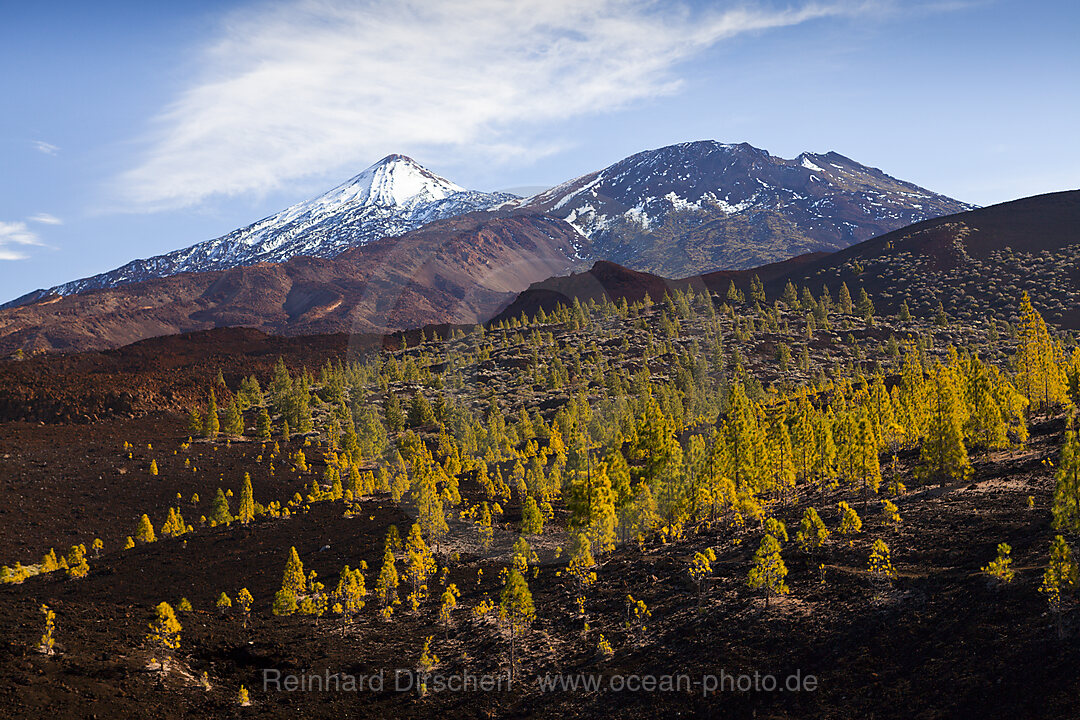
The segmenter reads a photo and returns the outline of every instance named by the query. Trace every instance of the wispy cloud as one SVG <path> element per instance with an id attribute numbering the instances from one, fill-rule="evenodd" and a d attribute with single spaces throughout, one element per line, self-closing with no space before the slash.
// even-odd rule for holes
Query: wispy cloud
<path id="1" fill-rule="evenodd" d="M 33 147 L 40 152 L 47 155 L 53 156 L 57 155 L 60 150 L 58 146 L 52 144 L 41 140 L 34 140 L 32 143 Z"/>
<path id="2" fill-rule="evenodd" d="M 29 221 L 41 224 L 50 225 L 62 225 L 64 221 L 57 217 L 47 213 L 39 213 L 28 218 Z"/>
<path id="3" fill-rule="evenodd" d="M 493 161 L 530 157 L 559 145 L 559 139 L 543 135 L 544 124 L 585 114 L 608 111 L 679 90 L 678 64 L 727 38 L 863 10 L 867 4 L 807 4 L 799 6 L 747 5 L 725 10 L 703 9 L 655 0 L 466 0 L 449 4 L 423 0 L 296 0 L 228 16 L 218 39 L 202 53 L 200 77 L 157 118 L 140 162 L 118 178 L 117 192 L 127 209 L 148 210 L 197 204 L 210 196 L 267 192 L 292 181 L 368 162 L 392 151 L 433 154 L 463 148 Z"/>
<path id="4" fill-rule="evenodd" d="M 29 246 L 43 246 L 37 235 L 29 229 L 25 222 L 10 222 L 0 221 L 0 260 L 20 260 L 29 257 L 22 248 Z"/>

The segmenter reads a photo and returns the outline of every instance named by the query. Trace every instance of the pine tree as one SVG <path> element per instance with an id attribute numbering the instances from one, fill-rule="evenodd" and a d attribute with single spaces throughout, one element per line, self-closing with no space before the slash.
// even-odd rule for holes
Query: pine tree
<path id="1" fill-rule="evenodd" d="M 245 473 L 244 480 L 240 496 L 237 518 L 241 523 L 246 525 L 254 519 L 255 512 L 252 486 L 249 472 Z"/>
<path id="2" fill-rule="evenodd" d="M 827 540 L 830 534 L 814 507 L 808 507 L 804 512 L 801 520 L 799 529 L 796 535 L 796 541 L 800 548 L 812 558 Z"/>
<path id="3" fill-rule="evenodd" d="M 789 589 L 784 580 L 788 572 L 782 558 L 780 545 L 776 538 L 766 534 L 754 556 L 754 564 L 748 576 L 748 584 L 751 589 L 765 588 L 765 608 L 768 609 L 771 596 L 787 594 Z"/>
<path id="4" fill-rule="evenodd" d="M 147 515 L 143 514 L 137 526 L 134 536 L 135 540 L 140 543 L 151 543 L 156 541 L 156 537 L 152 523 Z"/>
<path id="5" fill-rule="evenodd" d="M 1029 408 L 1047 411 L 1052 407 L 1067 402 L 1067 380 L 1058 359 L 1059 351 L 1050 337 L 1045 321 L 1032 305 L 1026 290 L 1021 297 L 1019 326 L 1020 334 L 1014 361 L 1017 372 L 1017 386 L 1030 403 Z"/>
<path id="6" fill-rule="evenodd" d="M 460 596 L 460 592 L 455 584 L 451 583 L 442 594 L 439 612 L 439 620 L 443 623 L 447 638 L 452 612 L 456 607 Z"/>
<path id="7" fill-rule="evenodd" d="M 874 306 L 865 288 L 860 288 L 858 301 L 855 307 L 855 313 L 868 323 L 871 323 L 874 313 Z"/>
<path id="8" fill-rule="evenodd" d="M 522 506 L 522 521 L 521 530 L 522 534 L 531 535 L 537 535 L 541 534 L 543 530 L 544 518 L 535 500 L 532 496 L 526 496 Z"/>
<path id="9" fill-rule="evenodd" d="M 712 575 L 713 570 L 712 564 L 716 559 L 715 551 L 711 548 L 707 548 L 704 552 L 695 552 L 692 558 L 688 569 L 688 573 L 696 587 L 698 597 L 702 595 L 705 580 Z"/>
<path id="10" fill-rule="evenodd" d="M 217 488 L 217 493 L 211 504 L 210 515 L 209 519 L 212 527 L 219 525 L 229 525 L 234 519 L 230 511 L 228 500 L 221 488 Z"/>
<path id="11" fill-rule="evenodd" d="M 1065 438 L 1060 454 L 1055 473 L 1055 486 L 1052 504 L 1053 524 L 1054 529 L 1080 535 L 1080 443 L 1077 438 L 1077 433 L 1070 421 L 1065 433 Z"/>
<path id="12" fill-rule="evenodd" d="M 1015 576 L 1015 572 L 1011 567 L 1012 560 L 1011 555 L 1011 547 L 1006 543 L 1000 543 L 997 547 L 997 554 L 996 558 L 985 566 L 981 568 L 982 572 L 987 575 L 998 585 L 1003 585 L 1011 583 Z"/>
<path id="13" fill-rule="evenodd" d="M 178 508 L 170 508 L 166 520 L 161 528 L 161 535 L 164 537 L 178 537 L 187 533 L 188 529 Z"/>
<path id="14" fill-rule="evenodd" d="M 850 315 L 853 311 L 852 299 L 845 281 L 841 286 L 838 296 L 838 308 L 840 312 L 845 315 Z"/>
<path id="15" fill-rule="evenodd" d="M 265 407 L 260 407 L 256 426 L 258 439 L 262 442 L 267 442 L 271 440 L 272 436 L 272 423 L 269 413 Z"/>
<path id="16" fill-rule="evenodd" d="M 66 558 L 67 571 L 66 572 L 68 578 L 81 578 L 86 576 L 89 572 L 89 566 L 85 558 L 85 546 L 80 544 L 71 547 Z"/>
<path id="17" fill-rule="evenodd" d="M 38 647 L 39 652 L 46 655 L 53 655 L 55 642 L 53 635 L 55 627 L 55 612 L 50 609 L 48 605 L 44 604 L 39 608 L 44 617 L 44 629 Z"/>
<path id="18" fill-rule="evenodd" d="M 898 532 L 900 528 L 902 521 L 901 517 L 898 511 L 896 504 L 885 498 L 882 502 L 882 513 L 884 517 L 884 521 L 885 525 L 892 528 L 894 532 Z"/>
<path id="19" fill-rule="evenodd" d="M 853 535 L 861 532 L 862 526 L 862 522 L 855 510 L 844 501 L 838 502 L 838 511 L 841 517 L 840 525 L 837 532 L 842 535 Z"/>
<path id="20" fill-rule="evenodd" d="M 159 665 L 162 672 L 167 672 L 168 665 L 172 655 L 180 646 L 180 636 L 182 629 L 173 609 L 168 603 L 162 602 L 155 608 L 155 619 L 149 625 L 149 632 L 146 637 L 146 641 L 151 645 L 153 653 L 158 656 Z"/>
<path id="21" fill-rule="evenodd" d="M 853 447 L 854 473 L 862 492 L 864 511 L 867 506 L 869 493 L 878 493 L 882 479 L 877 442 L 870 421 L 864 412 L 862 413 L 857 423 Z"/>
<path id="22" fill-rule="evenodd" d="M 447 524 L 443 502 L 438 492 L 435 479 L 435 473 L 428 468 L 421 472 L 417 488 L 417 498 L 418 522 L 423 533 L 438 546 L 442 539 L 447 533 L 449 529 Z"/>
<path id="23" fill-rule="evenodd" d="M 398 595 L 399 578 L 391 545 L 388 540 L 384 550 L 383 564 L 376 583 L 375 594 L 381 606 L 380 613 L 384 620 L 389 620 L 396 605 L 401 604 Z"/>
<path id="24" fill-rule="evenodd" d="M 240 589 L 237 593 L 235 598 L 236 604 L 240 607 L 242 615 L 243 626 L 246 630 L 246 624 L 250 615 L 250 612 L 254 599 L 246 587 Z"/>
<path id="25" fill-rule="evenodd" d="M 232 400 L 226 408 L 225 421 L 222 430 L 223 434 L 230 437 L 239 437 L 243 436 L 244 430 L 243 416 L 237 398 L 234 396 Z"/>
<path id="26" fill-rule="evenodd" d="M 872 546 L 868 564 L 868 571 L 872 581 L 878 584 L 886 583 L 892 580 L 895 576 L 895 572 L 891 563 L 890 551 L 887 545 L 881 538 L 875 540 Z"/>
<path id="27" fill-rule="evenodd" d="M 188 435 L 192 437 L 202 435 L 204 426 L 203 419 L 197 410 L 193 408 L 189 411 L 188 418 Z"/>
<path id="28" fill-rule="evenodd" d="M 722 422 L 717 452 L 722 452 L 721 475 L 730 478 L 738 490 L 747 487 L 755 491 L 762 489 L 761 477 L 764 473 L 765 437 L 758 420 L 755 405 L 747 396 L 742 383 L 737 382 L 732 385 L 729 401 L 729 410 Z"/>
<path id="29" fill-rule="evenodd" d="M 434 557 L 423 538 L 419 524 L 413 524 L 405 544 L 405 556 L 404 577 L 411 583 L 412 591 L 407 597 L 411 609 L 415 612 L 428 593 L 427 582 L 436 569 L 436 563 Z"/>
<path id="30" fill-rule="evenodd" d="M 342 615 L 342 636 L 344 637 L 347 623 L 349 619 L 362 610 L 366 603 L 364 599 L 367 595 L 366 585 L 361 569 L 352 570 L 346 565 L 340 574 L 338 584 L 333 594 L 333 599 L 336 611 Z"/>
<path id="31" fill-rule="evenodd" d="M 938 365 L 933 372 L 930 384 L 930 420 L 927 435 L 922 444 L 919 472 L 925 478 L 939 481 L 942 486 L 951 481 L 964 481 L 970 476 L 972 469 L 963 438 L 963 410 L 951 369 Z"/>
<path id="32" fill-rule="evenodd" d="M 1043 581 L 1039 589 L 1047 598 L 1049 604 L 1057 619 L 1058 637 L 1063 637 L 1062 612 L 1062 594 L 1073 590 L 1078 580 L 1078 571 L 1077 566 L 1073 560 L 1071 549 L 1062 535 L 1056 535 L 1051 544 L 1050 559 L 1049 565 L 1043 576 Z"/>
<path id="33" fill-rule="evenodd" d="M 213 388 L 210 388 L 209 395 L 208 408 L 203 422 L 202 435 L 210 439 L 216 438 L 219 432 L 220 428 L 216 398 Z"/>
<path id="34" fill-rule="evenodd" d="M 304 593 L 306 588 L 306 578 L 302 561 L 300 559 L 295 547 L 291 547 L 287 559 L 282 578 L 281 589 L 290 591 L 295 595 L 299 595 Z"/>
<path id="35" fill-rule="evenodd" d="M 516 638 L 523 633 L 535 618 L 535 608 L 530 590 L 524 577 L 515 569 L 511 569 L 501 594 L 500 601 L 500 619 L 508 624 L 510 631 L 510 651 L 511 681 L 516 676 Z"/>
<path id="36" fill-rule="evenodd" d="M 573 543 L 565 573 L 575 582 L 577 594 L 574 599 L 580 615 L 584 617 L 585 594 L 587 590 L 596 580 L 596 574 L 593 569 L 595 561 L 591 553 L 591 544 L 584 533 L 577 533 L 573 538 Z"/>

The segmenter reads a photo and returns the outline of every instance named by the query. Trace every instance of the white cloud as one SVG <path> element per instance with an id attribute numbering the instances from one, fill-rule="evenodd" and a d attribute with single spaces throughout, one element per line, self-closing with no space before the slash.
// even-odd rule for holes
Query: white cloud
<path id="1" fill-rule="evenodd" d="M 41 224 L 52 225 L 62 225 L 63 221 L 57 217 L 47 213 L 39 213 L 28 218 L 29 221 Z"/>
<path id="2" fill-rule="evenodd" d="M 10 222 L 0 221 L 0 260 L 20 260 L 28 257 L 26 253 L 11 246 L 42 246 L 38 236 L 28 228 L 25 222 Z"/>
<path id="3" fill-rule="evenodd" d="M 59 147 L 50 143 L 40 140 L 32 141 L 33 147 L 40 152 L 47 155 L 53 156 L 57 155 L 60 149 Z"/>
<path id="4" fill-rule="evenodd" d="M 193 205 L 211 196 L 268 192 L 298 179 L 363 165 L 391 152 L 423 153 L 422 161 L 440 152 L 467 150 L 491 161 L 522 159 L 553 150 L 560 142 L 541 133 L 546 123 L 603 111 L 678 91 L 677 65 L 726 38 L 860 10 L 846 0 L 785 8 L 745 6 L 728 10 L 696 9 L 659 0 L 461 0 L 453 3 L 424 0 L 295 0 L 229 15 L 218 40 L 202 52 L 200 77 L 157 118 L 139 163 L 118 178 L 117 192 L 125 208 L 147 210 Z"/>

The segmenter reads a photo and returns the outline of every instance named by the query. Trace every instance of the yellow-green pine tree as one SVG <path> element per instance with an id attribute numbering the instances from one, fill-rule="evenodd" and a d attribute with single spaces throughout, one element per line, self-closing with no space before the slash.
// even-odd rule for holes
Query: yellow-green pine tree
<path id="1" fill-rule="evenodd" d="M 930 396 L 930 407 L 929 426 L 921 448 L 919 472 L 925 479 L 938 481 L 943 485 L 950 481 L 964 481 L 970 476 L 972 469 L 964 442 L 963 431 L 963 411 L 952 371 L 948 368 L 938 365 L 934 370 L 929 384 Z"/>
<path id="2" fill-rule="evenodd" d="M 508 624 L 510 631 L 510 652 L 511 680 L 516 674 L 516 645 L 517 637 L 523 633 L 535 618 L 536 613 L 532 596 L 525 578 L 515 569 L 511 569 L 501 594 L 500 601 L 500 619 Z"/>
<path id="3" fill-rule="evenodd" d="M 209 392 L 208 410 L 204 418 L 202 432 L 203 436 L 212 439 L 216 438 L 220 430 L 220 423 L 218 415 L 216 396 L 212 387 Z"/>
<path id="4" fill-rule="evenodd" d="M 253 520 L 255 512 L 252 485 L 249 473 L 245 473 L 244 480 L 241 492 L 238 510 L 236 519 L 243 524 L 247 524 Z"/>
<path id="5" fill-rule="evenodd" d="M 1030 408 L 1046 411 L 1067 401 L 1067 381 L 1063 367 L 1059 362 L 1057 347 L 1050 337 L 1045 321 L 1032 304 L 1026 290 L 1021 297 L 1018 344 L 1014 361 L 1017 373 L 1017 383 L 1020 390 L 1030 402 Z"/>
<path id="6" fill-rule="evenodd" d="M 166 672 L 173 653 L 180 647 L 180 637 L 182 628 L 172 607 L 167 602 L 162 602 L 155 608 L 155 618 L 150 624 L 146 640 L 151 646 L 154 654 L 159 662 L 159 666 L 162 672 Z"/>
<path id="7" fill-rule="evenodd" d="M 399 577 L 396 567 L 396 563 L 390 543 L 388 541 L 384 549 L 383 563 L 375 587 L 375 594 L 380 604 L 380 615 L 385 620 L 389 620 L 396 605 L 401 604 L 398 595 Z"/>
<path id="8" fill-rule="evenodd" d="M 151 543 L 156 541 L 156 537 L 152 523 L 147 515 L 143 514 L 138 524 L 133 538 L 140 543 Z"/>
<path id="9" fill-rule="evenodd" d="M 419 524 L 413 524 L 405 544 L 405 556 L 404 575 L 413 588 L 407 599 L 414 613 L 428 594 L 427 581 L 436 569 L 436 563 L 433 555 L 423 538 L 421 529 Z"/>
<path id="10" fill-rule="evenodd" d="M 782 558 L 780 545 L 777 539 L 771 535 L 765 535 L 753 558 L 754 564 L 748 576 L 748 586 L 753 589 L 764 588 L 766 602 L 764 608 L 768 609 L 771 595 L 786 595 L 790 591 L 784 581 L 788 572 L 785 564 Z"/>

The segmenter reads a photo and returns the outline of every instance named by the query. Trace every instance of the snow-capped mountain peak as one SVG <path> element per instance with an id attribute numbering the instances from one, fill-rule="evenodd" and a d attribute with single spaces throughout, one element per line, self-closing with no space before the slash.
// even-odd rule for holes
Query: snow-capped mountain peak
<path id="1" fill-rule="evenodd" d="M 402 207 L 441 200 L 454 193 L 467 192 L 464 188 L 429 171 L 407 156 L 392 153 L 349 180 L 319 197 L 313 202 L 335 205 L 350 203 L 372 204 L 387 207 Z"/>
<path id="2" fill-rule="evenodd" d="M 30 295 L 37 297 L 53 293 L 62 295 L 187 272 L 219 270 L 265 262 L 282 262 L 294 256 L 333 257 L 346 250 L 381 238 L 400 235 L 434 221 L 476 211 L 494 209 L 519 198 L 511 194 L 470 191 L 428 170 L 407 156 L 392 153 L 350 179 L 318 197 L 294 205 L 274 215 L 220 237 L 162 255 L 133 261 L 115 270 Z"/>

